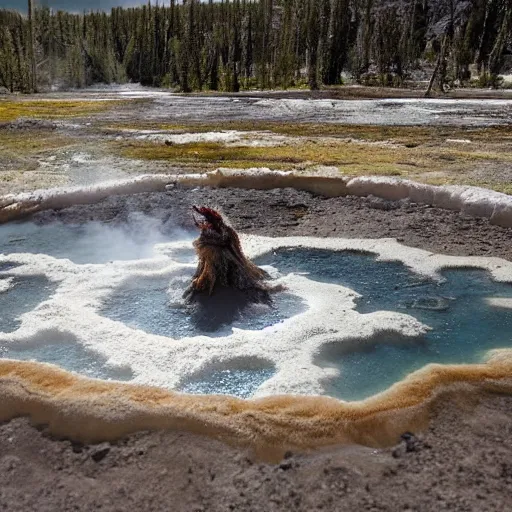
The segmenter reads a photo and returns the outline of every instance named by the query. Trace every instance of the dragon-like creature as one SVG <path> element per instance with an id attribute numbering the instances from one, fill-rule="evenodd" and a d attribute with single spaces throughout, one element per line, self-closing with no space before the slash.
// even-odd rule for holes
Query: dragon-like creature
<path id="1" fill-rule="evenodd" d="M 269 278 L 268 274 L 253 263 L 244 255 L 239 237 L 235 230 L 227 223 L 220 213 L 211 208 L 193 206 L 194 223 L 200 230 L 199 238 L 194 241 L 194 246 L 199 260 L 198 265 L 191 284 L 184 293 L 184 298 L 189 302 L 193 302 L 200 297 L 211 296 L 223 291 L 229 291 L 236 292 L 235 295 L 241 295 L 248 302 L 271 303 L 270 292 L 274 290 L 264 282 Z"/>

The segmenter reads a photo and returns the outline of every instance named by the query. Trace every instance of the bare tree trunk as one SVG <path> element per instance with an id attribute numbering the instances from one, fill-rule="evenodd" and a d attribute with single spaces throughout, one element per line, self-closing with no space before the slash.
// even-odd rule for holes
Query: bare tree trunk
<path id="1" fill-rule="evenodd" d="M 487 24 L 489 16 L 489 2 L 486 0 L 485 5 L 485 13 L 483 25 L 481 33 L 480 40 L 476 57 L 477 68 L 479 75 L 481 72 L 482 65 L 484 61 L 484 45 L 485 37 L 487 30 Z"/>
<path id="2" fill-rule="evenodd" d="M 31 92 L 37 92 L 36 66 L 36 61 L 34 47 L 34 34 L 35 30 L 34 21 L 34 0 L 28 0 L 28 10 L 29 32 L 29 49 L 30 71 L 30 88 Z"/>
<path id="3" fill-rule="evenodd" d="M 439 55 L 437 62 L 429 82 L 427 89 L 425 93 L 425 97 L 430 97 L 432 89 L 439 71 L 441 67 L 443 61 L 445 57 L 446 42 L 446 35 L 443 40 Z"/>

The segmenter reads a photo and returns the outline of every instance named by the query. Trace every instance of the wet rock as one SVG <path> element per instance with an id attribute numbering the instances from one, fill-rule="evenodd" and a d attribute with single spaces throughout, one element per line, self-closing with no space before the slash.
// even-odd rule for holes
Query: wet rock
<path id="1" fill-rule="evenodd" d="M 422 448 L 426 447 L 422 441 L 411 432 L 406 432 L 401 435 L 401 442 L 398 446 L 393 449 L 392 454 L 393 458 L 401 458 L 407 453 L 420 451 Z"/>
<path id="2" fill-rule="evenodd" d="M 438 311 L 445 311 L 449 309 L 450 303 L 448 298 L 442 297 L 423 297 L 414 300 L 407 304 L 407 308 L 416 309 Z"/>

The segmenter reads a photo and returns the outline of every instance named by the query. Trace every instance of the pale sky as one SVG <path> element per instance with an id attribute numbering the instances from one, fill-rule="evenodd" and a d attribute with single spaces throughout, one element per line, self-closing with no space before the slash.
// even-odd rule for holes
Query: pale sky
<path id="1" fill-rule="evenodd" d="M 131 7 L 147 3 L 147 0 L 36 0 L 37 4 L 42 5 L 47 5 L 56 10 L 66 10 L 72 12 L 80 12 L 84 10 L 105 10 L 109 11 L 112 7 L 124 6 L 125 7 Z M 14 9 L 26 12 L 27 8 L 27 0 L 0 0 L 0 8 Z M 166 5 L 170 3 L 169 0 L 159 0 L 157 3 Z M 157 0 L 152 0 L 151 3 L 156 4 Z"/>

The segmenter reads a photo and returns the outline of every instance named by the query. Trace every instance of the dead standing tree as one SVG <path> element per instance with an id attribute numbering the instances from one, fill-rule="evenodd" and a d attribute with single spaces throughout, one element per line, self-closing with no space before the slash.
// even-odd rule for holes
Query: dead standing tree
<path id="1" fill-rule="evenodd" d="M 432 90 L 438 76 L 439 75 L 438 81 L 442 90 L 444 79 L 444 74 L 442 70 L 446 70 L 446 58 L 447 38 L 446 34 L 443 38 L 440 49 L 438 58 L 429 82 L 427 89 L 425 93 L 425 97 L 431 97 Z"/>
<path id="2" fill-rule="evenodd" d="M 267 273 L 258 267 L 244 255 L 239 237 L 234 229 L 228 225 L 220 214 L 211 208 L 203 207 L 194 207 L 194 222 L 200 230 L 200 236 L 194 243 L 199 262 L 191 284 L 184 293 L 184 298 L 192 311 L 191 321 L 199 328 L 207 332 L 215 331 L 222 325 L 230 324 L 249 306 L 256 303 L 272 305 L 271 292 L 280 291 L 282 287 L 271 287 L 264 281 L 269 278 Z"/>
<path id="3" fill-rule="evenodd" d="M 28 52 L 29 50 L 30 72 L 30 92 L 37 92 L 36 63 L 35 48 L 35 41 L 34 0 L 28 0 L 28 13 L 29 35 L 29 45 Z"/>
<path id="4" fill-rule="evenodd" d="M 455 4 L 456 0 L 449 0 L 449 20 L 440 46 L 438 59 L 425 94 L 425 97 L 430 97 L 432 89 L 436 81 L 436 77 L 439 85 L 439 90 L 443 93 L 446 79 L 447 65 L 447 59 L 453 43 L 455 24 Z"/>

